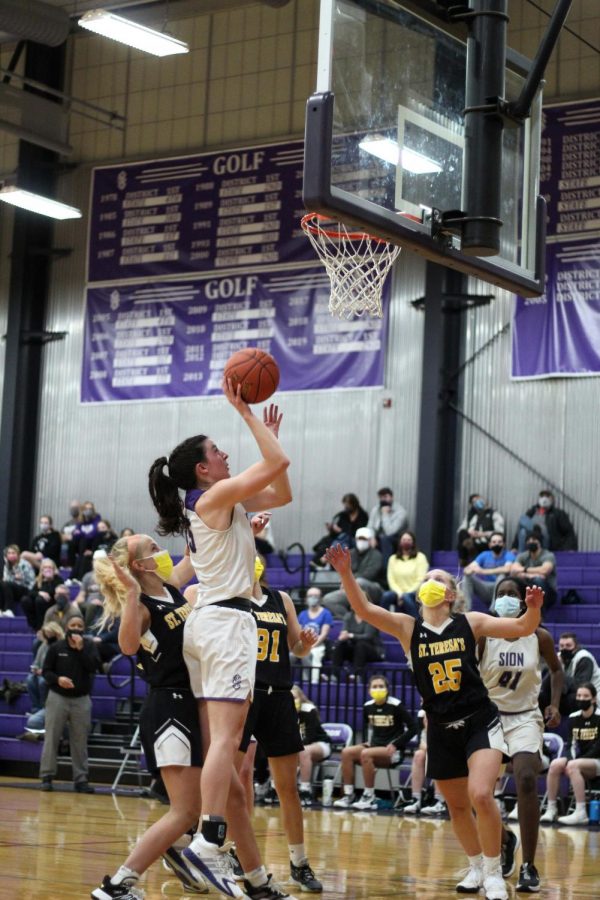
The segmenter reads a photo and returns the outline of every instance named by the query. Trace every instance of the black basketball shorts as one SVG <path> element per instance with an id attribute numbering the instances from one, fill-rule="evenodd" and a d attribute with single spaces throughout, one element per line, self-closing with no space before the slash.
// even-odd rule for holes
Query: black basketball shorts
<path id="1" fill-rule="evenodd" d="M 429 718 L 427 729 L 427 777 L 439 780 L 468 777 L 468 759 L 475 751 L 483 749 L 495 749 L 505 753 L 506 747 L 498 711 L 494 704 L 486 703 L 480 710 L 466 718 L 446 723 L 432 722 Z"/>
<path id="2" fill-rule="evenodd" d="M 267 757 L 281 757 L 299 752 L 305 748 L 301 739 L 297 713 L 291 692 L 287 689 L 270 691 L 256 687 L 254 697 L 250 706 L 240 746 L 241 752 L 246 752 L 253 735 Z"/>
<path id="3" fill-rule="evenodd" d="M 203 761 L 201 736 L 197 704 L 191 690 L 175 688 L 155 688 L 150 691 L 145 700 L 140 713 L 140 737 L 146 760 L 147 770 L 155 776 L 161 768 L 169 766 L 201 766 Z"/>

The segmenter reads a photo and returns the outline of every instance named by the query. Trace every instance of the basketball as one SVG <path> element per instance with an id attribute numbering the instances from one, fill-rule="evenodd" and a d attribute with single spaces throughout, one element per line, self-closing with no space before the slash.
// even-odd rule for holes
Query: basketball
<path id="1" fill-rule="evenodd" d="M 279 368 L 273 357 L 268 353 L 257 348 L 245 348 L 234 353 L 227 362 L 224 369 L 224 377 L 231 379 L 234 387 L 242 383 L 242 398 L 249 404 L 262 403 L 271 397 L 278 387 L 280 375 Z"/>

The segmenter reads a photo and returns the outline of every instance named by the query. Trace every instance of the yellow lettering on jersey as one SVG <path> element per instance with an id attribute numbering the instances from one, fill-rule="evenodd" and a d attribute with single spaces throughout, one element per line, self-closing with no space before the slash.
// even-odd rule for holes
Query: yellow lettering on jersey
<path id="1" fill-rule="evenodd" d="M 442 693 L 448 691 L 456 691 L 460 690 L 461 676 L 460 666 L 462 661 L 459 657 L 454 659 L 445 660 L 442 662 L 436 661 L 429 664 L 428 669 L 429 673 L 432 677 L 433 687 L 436 694 Z"/>
<path id="2" fill-rule="evenodd" d="M 394 719 L 393 715 L 385 714 L 369 714 L 368 719 L 369 723 L 376 727 L 388 727 L 394 725 Z"/>
<path id="3" fill-rule="evenodd" d="M 282 613 L 269 611 L 255 611 L 255 616 L 258 621 L 286 625 L 286 618 Z"/>
<path id="4" fill-rule="evenodd" d="M 590 741 L 598 739 L 598 726 L 593 727 L 573 728 L 573 739 L 579 741 Z"/>
<path id="5" fill-rule="evenodd" d="M 419 644 L 419 658 L 421 658 L 425 657 L 429 655 L 428 649 L 428 645 L 426 644 Z"/>
<path id="6" fill-rule="evenodd" d="M 170 630 L 174 630 L 183 623 L 184 623 L 190 613 L 192 608 L 188 603 L 182 606 L 170 611 L 165 614 L 164 619 Z"/>

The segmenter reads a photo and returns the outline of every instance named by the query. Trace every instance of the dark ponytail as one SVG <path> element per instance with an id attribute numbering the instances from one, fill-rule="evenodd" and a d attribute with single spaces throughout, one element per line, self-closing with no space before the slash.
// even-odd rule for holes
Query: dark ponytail
<path id="1" fill-rule="evenodd" d="M 185 440 L 174 449 L 169 458 L 163 457 L 157 459 L 151 466 L 149 472 L 149 490 L 152 501 L 159 515 L 157 531 L 160 535 L 176 535 L 185 533 L 190 525 L 178 490 L 188 491 L 196 487 L 195 465 L 206 460 L 203 444 L 207 436 L 199 435 Z M 168 474 L 162 470 L 168 465 Z"/>

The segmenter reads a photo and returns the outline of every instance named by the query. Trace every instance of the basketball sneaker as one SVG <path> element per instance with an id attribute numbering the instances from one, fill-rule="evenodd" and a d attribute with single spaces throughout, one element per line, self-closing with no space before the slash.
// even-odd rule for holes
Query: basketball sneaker
<path id="1" fill-rule="evenodd" d="M 377 799 L 374 795 L 367 796 L 363 795 L 360 799 L 352 804 L 352 808 L 356 810 L 369 811 L 377 811 L 379 807 Z"/>
<path id="2" fill-rule="evenodd" d="M 461 881 L 457 884 L 455 889 L 458 893 L 475 894 L 479 893 L 479 891 L 483 883 L 483 873 L 481 867 L 475 866 L 470 866 L 466 871 Z"/>
<path id="3" fill-rule="evenodd" d="M 105 875 L 101 886 L 92 891 L 90 896 L 96 900 L 143 900 L 144 894 L 142 889 L 123 883 L 116 885 L 112 883 L 109 875 Z"/>
<path id="4" fill-rule="evenodd" d="M 438 817 L 443 816 L 447 814 L 447 807 L 444 801 L 438 799 L 435 803 L 429 806 L 422 807 L 420 811 L 421 815 L 425 816 L 429 816 Z"/>
<path id="5" fill-rule="evenodd" d="M 231 842 L 220 847 L 205 840 L 202 834 L 198 833 L 187 848 L 181 851 L 195 880 L 199 880 L 198 876 L 205 879 L 224 895 L 234 898 L 243 898 L 247 896 L 237 884 L 233 875 L 229 853 Z"/>
<path id="6" fill-rule="evenodd" d="M 539 875 L 535 866 L 530 863 L 523 863 L 520 868 L 518 882 L 515 890 L 520 893 L 537 893 L 540 889 L 540 882 Z"/>
<path id="7" fill-rule="evenodd" d="M 558 817 L 558 823 L 562 825 L 566 825 L 570 826 L 573 825 L 588 824 L 588 817 L 585 809 L 577 810 L 568 815 Z"/>
<path id="8" fill-rule="evenodd" d="M 266 792 L 263 797 L 263 803 L 266 805 L 279 805 L 279 798 L 275 789 L 272 785 L 271 785 Z"/>
<path id="9" fill-rule="evenodd" d="M 307 892 L 318 893 L 322 892 L 323 888 L 322 884 L 316 877 L 307 860 L 297 866 L 290 862 L 290 880 L 301 888 L 301 891 Z"/>
<path id="10" fill-rule="evenodd" d="M 309 790 L 299 790 L 299 796 L 302 807 L 308 807 L 312 806 L 312 792 Z"/>
<path id="11" fill-rule="evenodd" d="M 236 881 L 242 881 L 244 878 L 244 873 L 243 868 L 236 853 L 235 845 L 228 851 L 233 874 Z"/>
<path id="12" fill-rule="evenodd" d="M 273 879 L 270 873 L 267 877 L 267 882 L 263 885 L 255 887 L 248 881 L 244 879 L 244 888 L 247 896 L 253 900 L 297 900 L 280 887 Z"/>
<path id="13" fill-rule="evenodd" d="M 411 803 L 402 807 L 402 813 L 409 815 L 416 815 L 420 813 L 421 807 L 421 803 L 420 799 L 416 799 Z"/>
<path id="14" fill-rule="evenodd" d="M 511 821 L 518 821 L 518 805 L 516 802 L 514 806 L 512 809 L 509 814 L 508 813 L 507 819 Z"/>
<path id="15" fill-rule="evenodd" d="M 507 879 L 512 875 L 516 868 L 515 855 L 516 851 L 520 844 L 520 840 L 517 834 L 512 831 L 507 829 L 506 834 L 506 840 L 501 849 L 501 862 L 502 876 Z"/>
<path id="16" fill-rule="evenodd" d="M 204 878 L 197 879 L 192 873 L 185 860 L 175 848 L 170 847 L 162 854 L 163 866 L 177 877 L 186 889 L 188 891 L 192 893 L 207 893 L 209 888 Z"/>
<path id="17" fill-rule="evenodd" d="M 548 806 L 545 812 L 540 818 L 540 823 L 546 824 L 555 822 L 558 816 L 558 811 L 556 806 L 552 807 Z"/>
<path id="18" fill-rule="evenodd" d="M 510 900 L 501 871 L 499 868 L 496 872 L 492 872 L 485 876 L 483 883 L 484 892 L 486 900 Z"/>
<path id="19" fill-rule="evenodd" d="M 333 801 L 333 807 L 343 809 L 347 809 L 353 806 L 354 800 L 354 794 L 344 794 L 340 799 Z"/>

